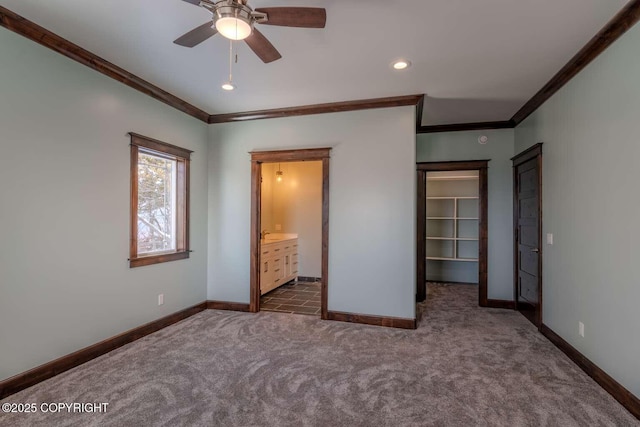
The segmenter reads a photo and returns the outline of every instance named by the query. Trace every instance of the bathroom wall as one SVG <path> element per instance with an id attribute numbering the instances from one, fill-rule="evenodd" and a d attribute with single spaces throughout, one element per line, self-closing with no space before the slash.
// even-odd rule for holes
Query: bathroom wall
<path id="1" fill-rule="evenodd" d="M 261 230 L 266 230 L 270 232 L 275 232 L 275 224 L 273 220 L 273 213 L 274 209 L 273 204 L 273 193 L 275 181 L 274 176 L 277 169 L 277 164 L 269 163 L 263 163 L 262 168 L 261 197 L 262 201 L 261 206 Z"/>
<path id="2" fill-rule="evenodd" d="M 262 223 L 261 228 L 273 233 L 297 233 L 299 237 L 299 275 L 309 277 L 321 277 L 322 219 L 322 161 L 306 162 L 268 163 L 262 164 Z M 282 181 L 278 182 L 275 177 L 279 166 L 283 173 Z M 276 229 L 279 224 L 280 230 Z"/>

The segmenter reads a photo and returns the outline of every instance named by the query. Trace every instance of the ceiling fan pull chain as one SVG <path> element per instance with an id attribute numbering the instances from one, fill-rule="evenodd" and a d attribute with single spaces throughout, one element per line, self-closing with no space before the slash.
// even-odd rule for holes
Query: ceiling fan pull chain
<path id="1" fill-rule="evenodd" d="M 229 59 L 230 59 L 229 64 L 229 82 L 232 82 L 232 66 L 233 60 L 232 62 L 233 56 L 233 42 L 232 40 L 228 41 L 230 42 Z"/>

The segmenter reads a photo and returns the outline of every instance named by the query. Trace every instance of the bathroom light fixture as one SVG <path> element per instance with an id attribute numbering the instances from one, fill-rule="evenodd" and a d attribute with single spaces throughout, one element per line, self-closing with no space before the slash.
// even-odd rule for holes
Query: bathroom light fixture
<path id="1" fill-rule="evenodd" d="M 411 66 L 411 62 L 407 60 L 401 59 L 396 61 L 395 61 L 391 64 L 394 69 L 397 70 L 403 70 L 408 68 Z"/>
<path id="2" fill-rule="evenodd" d="M 216 30 L 223 36 L 231 40 L 243 40 L 252 34 L 252 23 L 251 10 L 242 4 L 234 3 L 217 7 L 214 14 L 215 26 Z"/>
<path id="3" fill-rule="evenodd" d="M 282 182 L 283 178 L 283 172 L 280 167 L 280 163 L 279 162 L 278 169 L 276 172 L 276 181 L 278 182 Z"/>

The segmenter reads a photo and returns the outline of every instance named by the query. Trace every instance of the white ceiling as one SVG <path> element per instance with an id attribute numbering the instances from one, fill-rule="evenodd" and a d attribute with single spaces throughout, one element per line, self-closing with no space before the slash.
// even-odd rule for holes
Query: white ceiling
<path id="1" fill-rule="evenodd" d="M 251 7 L 282 6 L 311 6 L 327 8 L 326 29 L 306 29 L 266 26 L 258 26 L 284 57 L 270 64 L 263 64 L 244 43 L 236 43 L 240 61 L 234 68 L 235 92 L 225 92 L 219 87 L 228 77 L 228 41 L 219 35 L 191 49 L 173 45 L 172 40 L 208 20 L 211 14 L 201 8 L 179 0 L 0 0 L 1 5 L 11 10 L 212 114 L 421 93 L 426 93 L 423 121 L 424 125 L 503 120 L 507 120 L 531 97 L 626 4 L 627 0 L 326 0 L 250 0 Z M 414 66 L 402 72 L 393 71 L 388 64 L 400 56 L 410 59 Z"/>

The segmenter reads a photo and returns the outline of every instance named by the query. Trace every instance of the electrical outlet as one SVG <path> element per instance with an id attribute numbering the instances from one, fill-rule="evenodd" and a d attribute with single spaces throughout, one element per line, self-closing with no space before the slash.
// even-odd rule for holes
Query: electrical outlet
<path id="1" fill-rule="evenodd" d="M 579 322 L 579 335 L 582 337 L 586 336 L 584 334 L 584 326 L 583 322 Z"/>
<path id="2" fill-rule="evenodd" d="M 551 233 L 547 233 L 546 236 L 546 240 L 548 245 L 553 245 L 553 234 Z"/>
<path id="3" fill-rule="evenodd" d="M 164 296 L 163 294 L 159 294 L 158 297 L 158 306 L 160 306 L 164 304 Z"/>
<path id="4" fill-rule="evenodd" d="M 281 231 L 282 227 L 281 224 L 275 224 L 275 230 L 277 231 Z"/>

